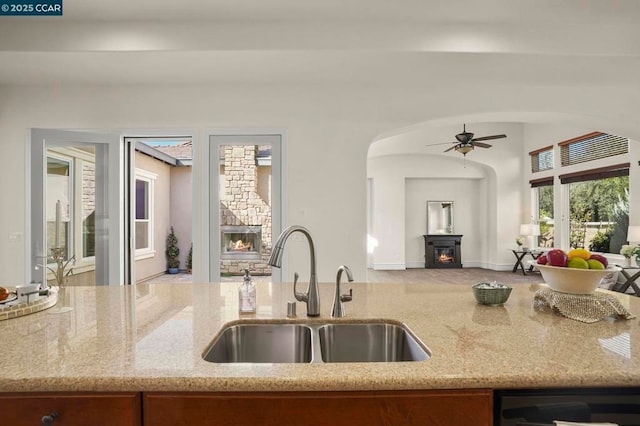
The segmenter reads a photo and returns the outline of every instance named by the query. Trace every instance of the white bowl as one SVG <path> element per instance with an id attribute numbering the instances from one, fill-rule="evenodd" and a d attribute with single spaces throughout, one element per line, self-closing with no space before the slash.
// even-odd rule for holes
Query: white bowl
<path id="1" fill-rule="evenodd" d="M 544 280 L 549 286 L 552 289 L 559 292 L 575 294 L 590 294 L 594 292 L 604 277 L 612 271 L 618 271 L 620 268 L 610 267 L 602 270 L 594 269 L 583 269 L 543 265 L 537 264 L 536 266 L 541 273 Z"/>

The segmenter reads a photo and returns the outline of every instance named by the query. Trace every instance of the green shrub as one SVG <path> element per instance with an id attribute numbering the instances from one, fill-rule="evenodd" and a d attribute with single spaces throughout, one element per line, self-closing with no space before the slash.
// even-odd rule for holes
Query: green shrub
<path id="1" fill-rule="evenodd" d="M 175 268 L 179 268 L 180 261 L 178 257 L 180 252 L 178 245 L 178 240 L 174 232 L 174 228 L 171 226 L 169 235 L 167 236 L 166 245 L 166 250 L 165 252 L 167 260 L 167 265 L 169 269 Z"/>

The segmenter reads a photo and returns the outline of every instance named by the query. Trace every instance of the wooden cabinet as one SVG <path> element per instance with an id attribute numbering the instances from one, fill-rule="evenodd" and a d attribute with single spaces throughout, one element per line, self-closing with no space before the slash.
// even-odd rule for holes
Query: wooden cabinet
<path id="1" fill-rule="evenodd" d="M 9 393 L 0 394 L 0 424 L 16 426 L 30 426 L 41 425 L 43 416 L 58 413 L 52 425 L 69 426 L 105 426 L 109 425 L 128 426 L 140 426 L 142 417 L 141 412 L 141 397 L 139 393 L 89 393 L 74 392 L 70 393 Z"/>
<path id="2" fill-rule="evenodd" d="M 435 391 L 299 392 L 177 393 L 152 392 L 148 393 L 0 393 L 0 424 L 19 426 L 41 425 L 43 416 L 58 413 L 52 425 L 70 426 L 101 425 L 136 426 L 222 425 L 229 426 L 257 425 L 264 426 L 316 425 L 349 426 L 373 426 L 377 425 L 484 426 L 492 424 L 493 410 L 493 392 L 489 390 L 443 390 Z"/>
<path id="3" fill-rule="evenodd" d="M 337 426 L 410 425 L 453 426 L 484 426 L 493 424 L 493 392 L 489 389 L 475 390 L 335 392 L 211 393 L 147 393 L 143 394 L 144 424 L 156 426 L 199 425 L 251 426 L 328 425 Z"/>

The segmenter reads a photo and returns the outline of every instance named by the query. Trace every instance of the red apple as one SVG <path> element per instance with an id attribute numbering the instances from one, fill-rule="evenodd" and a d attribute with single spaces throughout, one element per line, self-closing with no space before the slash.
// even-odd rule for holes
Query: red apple
<path id="1" fill-rule="evenodd" d="M 567 267 L 568 258 L 566 254 L 563 250 L 558 249 L 554 249 L 549 251 L 546 255 L 548 260 L 548 264 L 552 266 L 563 267 Z"/>
<path id="2" fill-rule="evenodd" d="M 608 261 L 607 258 L 601 255 L 597 254 L 592 254 L 589 259 L 593 259 L 601 262 L 604 266 L 606 269 L 608 265 Z"/>
<path id="3" fill-rule="evenodd" d="M 537 258 L 537 264 L 546 265 L 548 262 L 547 256 L 543 254 Z"/>

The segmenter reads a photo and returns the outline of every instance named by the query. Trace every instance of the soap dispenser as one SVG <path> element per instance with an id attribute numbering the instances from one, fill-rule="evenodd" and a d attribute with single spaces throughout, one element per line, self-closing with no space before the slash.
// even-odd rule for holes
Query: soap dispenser
<path id="1" fill-rule="evenodd" d="M 239 311 L 241 314 L 246 313 L 256 313 L 256 287 L 249 272 L 249 269 L 244 269 L 244 279 L 242 284 L 239 288 Z"/>

